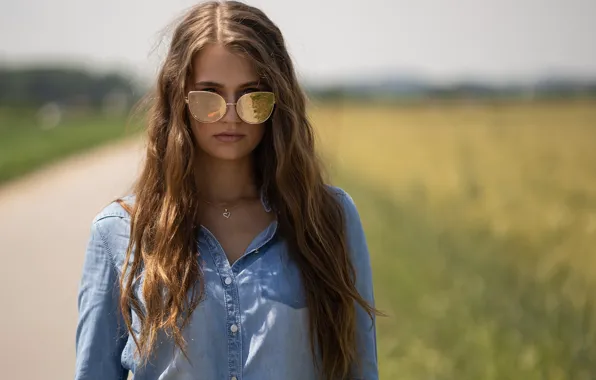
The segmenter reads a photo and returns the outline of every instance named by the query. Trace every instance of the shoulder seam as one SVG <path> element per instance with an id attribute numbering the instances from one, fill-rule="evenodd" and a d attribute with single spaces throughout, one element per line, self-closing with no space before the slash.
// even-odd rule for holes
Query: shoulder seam
<path id="1" fill-rule="evenodd" d="M 103 208 L 94 218 L 94 222 L 107 218 L 112 217 L 129 218 L 130 220 L 130 215 L 120 202 L 118 200 L 114 200 L 108 205 Z"/>
<path id="2" fill-rule="evenodd" d="M 98 221 L 112 216 L 117 216 L 115 215 L 107 215 L 104 217 L 102 217 L 94 221 L 95 228 L 97 229 L 98 234 L 101 239 L 103 247 L 105 248 L 108 254 L 108 257 L 113 270 L 117 273 L 118 273 L 117 267 L 116 266 L 114 257 L 112 251 L 107 243 L 107 241 L 104 235 L 101 230 L 100 223 L 99 225 Z"/>
<path id="3" fill-rule="evenodd" d="M 344 195 L 345 191 L 339 187 L 332 185 L 326 185 L 327 188 L 334 193 L 338 194 L 339 195 Z"/>
<path id="4" fill-rule="evenodd" d="M 101 213 L 95 217 L 94 222 L 95 223 L 101 220 L 112 217 L 129 218 L 130 218 L 129 214 L 128 214 L 124 212 L 109 212 L 105 213 Z"/>
<path id="5" fill-rule="evenodd" d="M 351 195 L 345 190 L 339 187 L 335 186 L 330 186 L 330 188 L 333 192 L 341 197 L 346 200 L 351 201 L 349 202 L 354 202 L 354 201 Z"/>

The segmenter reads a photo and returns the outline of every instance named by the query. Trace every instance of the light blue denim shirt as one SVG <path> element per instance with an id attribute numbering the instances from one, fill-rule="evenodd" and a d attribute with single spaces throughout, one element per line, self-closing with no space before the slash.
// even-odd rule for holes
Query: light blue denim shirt
<path id="1" fill-rule="evenodd" d="M 155 357 L 145 367 L 138 367 L 134 358 L 134 341 L 127 333 L 118 305 L 119 287 L 118 283 L 129 239 L 130 219 L 128 213 L 115 201 L 103 209 L 93 220 L 84 263 L 78 298 L 79 318 L 76 333 L 76 380 L 113 380 L 126 379 L 129 371 L 133 371 L 135 380 L 203 380 L 267 380 L 271 379 L 298 380 L 318 379 L 309 343 L 307 310 L 298 268 L 289 258 L 286 244 L 277 233 L 277 222 L 273 222 L 253 240 L 242 257 L 230 265 L 218 241 L 206 228 L 202 227 L 196 239 L 204 274 L 206 297 L 193 313 L 191 323 L 184 331 L 190 363 L 163 333 L 159 338 Z M 340 188 L 333 187 L 344 207 L 349 248 L 357 276 L 357 289 L 366 300 L 374 305 L 370 259 L 365 236 L 357 209 L 351 197 Z M 363 371 L 350 379 L 378 379 L 375 324 L 359 305 L 357 309 L 357 340 Z M 133 312 L 133 329 L 138 333 L 139 321 Z"/>

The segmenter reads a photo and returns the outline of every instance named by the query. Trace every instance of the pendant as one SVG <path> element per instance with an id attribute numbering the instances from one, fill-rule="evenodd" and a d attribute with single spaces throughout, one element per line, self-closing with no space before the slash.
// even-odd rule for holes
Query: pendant
<path id="1" fill-rule="evenodd" d="M 232 215 L 231 214 L 228 210 L 229 209 L 225 209 L 222 215 L 226 218 L 228 218 Z"/>

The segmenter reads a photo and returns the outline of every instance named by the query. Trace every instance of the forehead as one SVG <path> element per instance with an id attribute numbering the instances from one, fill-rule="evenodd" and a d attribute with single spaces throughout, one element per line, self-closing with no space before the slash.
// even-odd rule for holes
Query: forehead
<path id="1" fill-rule="evenodd" d="M 256 71 L 254 67 L 248 59 L 234 52 L 223 46 L 219 45 L 209 45 L 204 48 L 193 58 L 192 65 L 193 78 L 194 82 L 205 81 L 215 82 L 223 84 L 227 87 L 235 87 L 247 82 L 256 81 L 259 79 Z"/>

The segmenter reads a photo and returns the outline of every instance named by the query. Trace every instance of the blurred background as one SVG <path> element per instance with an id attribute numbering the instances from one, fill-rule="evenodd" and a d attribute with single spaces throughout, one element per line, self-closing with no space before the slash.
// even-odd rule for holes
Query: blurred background
<path id="1" fill-rule="evenodd" d="M 596 379 L 596 84 L 596 1 L 513 0 L 325 1 L 250 0 L 250 4 L 261 7 L 283 31 L 300 78 L 311 99 L 309 109 L 332 180 L 353 195 L 363 220 L 372 256 L 377 306 L 389 316 L 378 320 L 378 350 L 381 378 L 465 380 L 492 379 Z M 77 287 L 91 221 L 100 208 L 129 190 L 142 158 L 142 124 L 131 118 L 131 108 L 152 84 L 167 47 L 167 26 L 194 1 L 143 2 L 139 0 L 91 2 L 70 0 L 0 1 L 0 274 L 1 281 L 0 362 L 6 379 L 64 379 L 73 377 Z"/>

